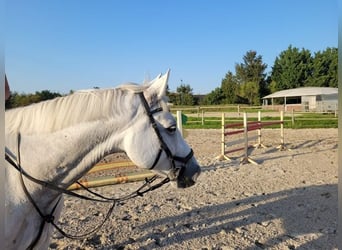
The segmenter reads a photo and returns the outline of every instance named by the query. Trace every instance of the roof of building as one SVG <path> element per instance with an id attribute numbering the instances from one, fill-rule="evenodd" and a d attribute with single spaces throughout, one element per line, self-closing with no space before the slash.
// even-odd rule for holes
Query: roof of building
<path id="1" fill-rule="evenodd" d="M 263 99 L 275 98 L 284 97 L 290 97 L 309 96 L 324 95 L 337 94 L 338 92 L 338 88 L 324 87 L 301 87 L 299 88 L 298 88 L 283 90 L 273 93 L 262 98 Z"/>

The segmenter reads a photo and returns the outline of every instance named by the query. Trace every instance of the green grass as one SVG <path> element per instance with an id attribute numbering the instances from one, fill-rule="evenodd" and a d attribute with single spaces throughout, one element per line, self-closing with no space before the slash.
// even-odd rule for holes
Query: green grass
<path id="1" fill-rule="evenodd" d="M 323 114 L 313 113 L 309 113 L 307 114 L 303 114 L 299 116 L 295 117 L 295 121 L 293 127 L 291 121 L 290 124 L 293 129 L 294 128 L 338 128 L 338 118 L 333 115 L 335 114 Z"/>
<path id="2" fill-rule="evenodd" d="M 311 128 L 338 128 L 338 119 L 332 114 L 325 114 L 310 113 L 306 114 L 303 114 L 295 116 L 294 123 L 292 123 L 292 116 L 284 116 L 284 128 L 292 128 L 296 129 Z M 204 129 L 221 129 L 221 117 L 205 117 L 204 121 L 204 125 L 202 125 L 202 117 L 188 117 L 187 123 L 182 128 L 189 129 L 193 129 L 197 128 Z M 243 122 L 243 118 L 230 118 L 225 120 L 226 124 L 231 123 L 238 123 Z M 279 117 L 271 117 L 267 116 L 262 118 L 262 121 L 279 121 Z M 269 126 L 266 128 L 279 128 L 280 125 L 274 125 L 273 126 Z M 256 121 L 258 118 L 248 118 L 248 121 Z"/>
<path id="3" fill-rule="evenodd" d="M 171 112 L 174 112 L 178 110 L 185 111 L 185 113 L 189 113 L 194 114 L 201 113 L 202 111 L 207 112 L 238 112 L 238 105 L 220 105 L 200 106 L 179 106 L 181 105 L 177 106 L 171 107 Z M 240 105 L 240 112 L 246 112 L 253 113 L 263 109 L 262 108 L 261 106 L 260 106 Z M 273 111 L 263 110 L 263 112 L 271 112 Z"/>

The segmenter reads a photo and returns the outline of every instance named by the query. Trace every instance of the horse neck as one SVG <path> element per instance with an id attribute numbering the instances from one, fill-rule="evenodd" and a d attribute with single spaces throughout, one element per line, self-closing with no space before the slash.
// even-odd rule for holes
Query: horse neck
<path id="1" fill-rule="evenodd" d="M 50 181 L 64 188 L 66 188 L 82 176 L 103 157 L 108 154 L 116 152 L 123 151 L 123 147 L 122 143 L 125 133 L 128 127 L 137 116 L 137 112 L 132 111 L 128 109 L 128 104 L 132 105 L 136 102 L 132 95 L 126 96 L 124 102 L 118 100 L 117 104 L 113 103 L 113 110 L 115 105 L 125 106 L 121 111 L 113 112 L 112 117 L 104 117 L 86 121 L 86 122 L 75 123 L 71 126 L 56 130 L 50 133 L 22 133 L 20 149 L 21 157 L 21 164 L 26 171 L 37 178 Z M 16 152 L 15 142 L 12 137 L 11 151 Z M 68 111 L 73 113 L 73 110 Z"/>

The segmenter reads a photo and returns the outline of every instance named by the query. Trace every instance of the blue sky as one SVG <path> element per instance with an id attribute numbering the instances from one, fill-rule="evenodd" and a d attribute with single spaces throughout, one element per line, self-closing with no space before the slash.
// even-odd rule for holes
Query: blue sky
<path id="1" fill-rule="evenodd" d="M 170 68 L 169 88 L 174 91 L 181 83 L 191 85 L 195 94 L 206 94 L 218 87 L 228 71 L 235 73 L 235 64 L 242 62 L 247 51 L 254 50 L 260 55 L 270 71 L 276 57 L 290 45 L 294 47 L 309 49 L 312 53 L 324 50 L 328 47 L 338 47 L 338 0 L 238 0 L 172 0 L 103 0 L 99 1 L 81 0 L 8 0 L 6 4 L 5 67 L 11 90 L 19 92 L 31 93 L 45 89 L 67 94 L 70 90 L 87 89 L 95 86 L 103 88 L 112 87 L 128 81 L 140 83 L 147 79 L 151 79 Z"/>

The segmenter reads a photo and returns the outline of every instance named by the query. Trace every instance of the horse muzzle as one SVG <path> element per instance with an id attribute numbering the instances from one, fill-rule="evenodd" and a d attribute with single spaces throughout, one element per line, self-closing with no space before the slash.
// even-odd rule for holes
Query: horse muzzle
<path id="1" fill-rule="evenodd" d="M 180 169 L 177 179 L 177 187 L 180 188 L 185 188 L 193 186 L 195 184 L 197 179 L 200 174 L 201 170 L 200 166 L 199 166 L 194 158 L 192 158 L 187 164 Z"/>

